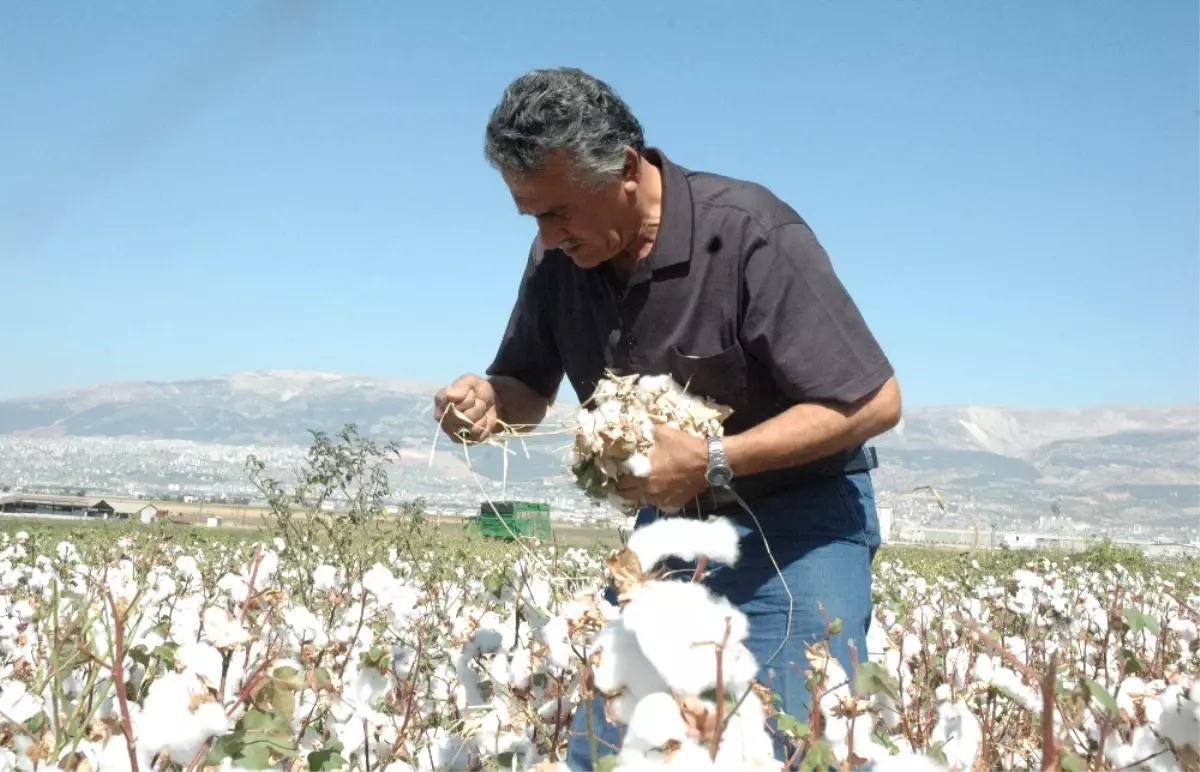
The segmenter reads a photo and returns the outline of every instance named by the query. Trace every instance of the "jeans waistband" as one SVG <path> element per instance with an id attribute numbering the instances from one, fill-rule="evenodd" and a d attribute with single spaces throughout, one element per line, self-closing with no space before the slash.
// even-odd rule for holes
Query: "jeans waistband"
<path id="1" fill-rule="evenodd" d="M 860 446 L 850 451 L 825 458 L 809 464 L 735 479 L 730 486 L 737 496 L 723 488 L 710 488 L 700 494 L 694 502 L 686 506 L 680 514 L 695 517 L 703 517 L 716 510 L 737 506 L 739 497 L 748 504 L 791 488 L 831 477 L 870 471 L 878 467 L 878 457 L 875 447 Z"/>

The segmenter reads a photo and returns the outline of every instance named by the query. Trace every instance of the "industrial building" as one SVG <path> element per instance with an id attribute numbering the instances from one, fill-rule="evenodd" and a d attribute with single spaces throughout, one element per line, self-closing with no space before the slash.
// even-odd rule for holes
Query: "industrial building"
<path id="1" fill-rule="evenodd" d="M 163 516 L 165 512 L 152 503 L 147 501 L 111 498 L 107 499 L 64 495 L 19 493 L 0 498 L 0 514 L 12 516 L 115 519 L 136 519 L 144 523 L 152 522 Z"/>

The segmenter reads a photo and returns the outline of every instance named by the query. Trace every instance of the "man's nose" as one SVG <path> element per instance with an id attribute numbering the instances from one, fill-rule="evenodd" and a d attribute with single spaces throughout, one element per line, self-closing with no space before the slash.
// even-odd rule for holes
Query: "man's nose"
<path id="1" fill-rule="evenodd" d="M 566 240 L 567 236 L 565 230 L 551 223 L 539 222 L 539 239 L 544 250 L 550 251 L 555 249 Z"/>

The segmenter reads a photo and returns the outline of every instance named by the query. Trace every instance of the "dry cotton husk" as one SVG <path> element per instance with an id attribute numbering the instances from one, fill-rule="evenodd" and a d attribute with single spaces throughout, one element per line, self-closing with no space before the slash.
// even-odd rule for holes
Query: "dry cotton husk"
<path id="1" fill-rule="evenodd" d="M 659 422 L 701 438 L 723 436 L 723 424 L 733 410 L 708 398 L 690 393 L 669 375 L 641 376 L 637 375 L 619 376 L 608 371 L 579 413 L 570 467 L 580 488 L 593 498 L 606 499 L 627 514 L 636 509 L 637 503 L 620 496 L 616 489 L 616 478 L 626 475 L 646 478 L 650 473 L 650 454 L 654 445 L 654 426 Z"/>

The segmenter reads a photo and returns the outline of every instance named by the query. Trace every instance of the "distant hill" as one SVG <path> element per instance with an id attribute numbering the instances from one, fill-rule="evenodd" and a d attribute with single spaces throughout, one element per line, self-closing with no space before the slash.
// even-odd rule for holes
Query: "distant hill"
<path id="1" fill-rule="evenodd" d="M 987 516 L 1027 517 L 1051 514 L 1054 501 L 1073 519 L 1107 527 L 1131 528 L 1139 524 L 1163 527 L 1176 522 L 1192 529 L 1200 519 L 1200 404 L 1168 407 L 1110 406 L 1068 410 L 1038 410 L 969 406 L 907 409 L 901 426 L 874 441 L 881 454 L 880 483 L 896 492 L 922 485 L 934 485 Z"/>
<path id="2" fill-rule="evenodd" d="M 237 444 L 264 443 L 308 443 L 310 429 L 336 430 L 348 421 L 355 421 L 363 431 L 381 435 L 415 427 L 430 410 L 431 387 L 414 381 L 371 378 L 301 371 L 264 371 L 212 378 L 171 382 L 122 382 L 0 402 L 0 433 L 48 436 L 142 436 Z"/>
<path id="3" fill-rule="evenodd" d="M 1200 483 L 1200 405 L 1161 407 L 1098 407 L 1073 410 L 1040 410 L 966 406 L 960 407 L 909 408 L 899 427 L 876 440 L 884 455 L 905 466 L 933 467 L 1013 479 L 1075 481 L 1088 471 L 1106 470 L 1108 474 L 1130 473 L 1146 482 Z"/>
<path id="4" fill-rule="evenodd" d="M 417 381 L 304 371 L 274 370 L 174 382 L 117 382 L 39 396 L 0 401 L 0 434 L 34 437 L 116 437 L 178 439 L 236 445 L 311 444 L 311 429 L 335 433 L 348 423 L 355 423 L 360 433 L 384 441 L 393 440 L 409 447 L 422 445 L 426 453 L 436 428 L 432 415 L 432 396 L 440 386 Z M 520 464 L 510 458 L 508 480 L 544 478 L 564 473 L 561 457 L 553 452 L 567 440 L 541 438 L 528 440 L 529 458 L 519 447 Z M 498 480 L 503 474 L 503 461 L 498 448 L 484 447 L 472 449 L 472 467 L 481 474 Z M 440 454 L 441 462 L 457 468 L 462 462 L 462 453 Z M 573 414 L 573 407 L 556 407 L 554 417 Z M 448 451 L 456 446 L 443 439 L 441 448 Z"/>
<path id="5" fill-rule="evenodd" d="M 1162 501 L 1166 507 L 1192 506 L 1200 490 L 1200 404 L 1168 407 L 1112 406 L 1063 411 L 974 406 L 907 408 L 901 426 L 874 441 L 881 451 L 881 483 L 899 489 L 912 484 L 929 484 L 976 493 L 999 488 L 1038 500 L 1071 492 L 1114 500 Z M 309 444 L 313 428 L 333 432 L 354 421 L 363 433 L 383 440 L 397 440 L 412 450 L 408 458 L 426 458 L 433 437 L 432 396 L 438 385 L 418 381 L 287 370 L 255 372 L 167 383 L 145 382 L 112 383 L 41 396 L 0 401 L 0 435 L 168 438 L 230 444 Z M 566 436 L 530 439 L 528 459 L 518 445 L 509 463 L 509 480 L 532 479 L 562 474 L 562 448 L 571 441 Z M 501 457 L 497 448 L 472 449 L 473 468 L 490 478 L 501 476 Z M 569 421 L 578 405 L 562 403 L 554 407 L 551 424 Z M 461 464 L 457 453 L 439 455 L 442 464 Z"/>

